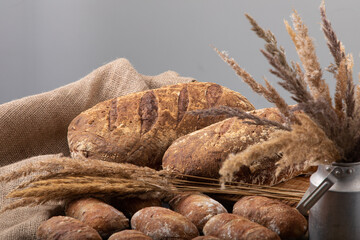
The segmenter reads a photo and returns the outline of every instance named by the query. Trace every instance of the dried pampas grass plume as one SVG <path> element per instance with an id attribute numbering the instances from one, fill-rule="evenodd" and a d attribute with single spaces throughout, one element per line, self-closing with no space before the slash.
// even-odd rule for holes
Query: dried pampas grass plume
<path id="1" fill-rule="evenodd" d="M 353 70 L 353 59 L 351 54 L 346 55 L 344 46 L 338 39 L 326 15 L 324 1 L 320 7 L 322 27 L 330 51 L 335 61 L 328 69 L 334 76 L 336 80 L 336 87 L 333 106 L 328 86 L 323 77 L 322 70 L 315 52 L 315 46 L 306 26 L 298 13 L 294 11 L 292 15 L 292 27 L 288 22 L 284 21 L 286 29 L 294 44 L 302 64 L 303 70 L 298 63 L 291 62 L 291 65 L 287 62 L 284 49 L 278 46 L 275 36 L 268 30 L 262 29 L 253 18 L 245 14 L 257 36 L 265 40 L 265 47 L 261 51 L 272 67 L 269 71 L 280 79 L 279 84 L 291 94 L 297 105 L 287 114 L 285 110 L 289 108 L 281 98 L 277 99 L 278 94 L 266 80 L 267 88 L 261 89 L 254 79 L 248 80 L 249 73 L 244 74 L 242 69 L 237 65 L 233 59 L 219 54 L 254 91 L 263 95 L 266 89 L 266 99 L 276 105 L 284 115 L 290 116 L 296 111 L 300 111 L 301 115 L 295 115 L 296 121 L 289 121 L 291 130 L 274 132 L 270 140 L 250 147 L 244 151 L 235 155 L 231 155 L 224 163 L 220 171 L 222 182 L 229 181 L 242 166 L 247 166 L 254 171 L 258 169 L 263 157 L 271 157 L 277 154 L 282 156 L 277 163 L 277 174 L 287 170 L 306 169 L 307 167 L 324 163 L 329 164 L 334 161 L 341 162 L 357 162 L 360 158 L 360 87 L 354 85 L 352 76 Z"/>
<path id="2" fill-rule="evenodd" d="M 293 41 L 298 54 L 305 70 L 305 79 L 307 82 L 313 96 L 317 100 L 321 95 L 331 106 L 331 99 L 330 95 L 329 88 L 324 79 L 322 79 L 322 70 L 320 64 L 316 55 L 315 47 L 311 38 L 308 34 L 308 28 L 303 22 L 299 14 L 294 10 L 293 14 L 291 15 L 294 28 L 294 30 L 291 28 L 287 21 L 285 21 L 285 25 L 288 32 L 290 36 Z"/>
<path id="3" fill-rule="evenodd" d="M 221 176 L 221 181 L 223 185 L 226 182 L 230 181 L 234 178 L 234 174 L 239 171 L 242 166 L 247 166 L 254 172 L 259 166 L 259 159 L 273 156 L 280 153 L 282 157 L 277 163 L 277 175 L 285 168 L 296 169 L 306 169 L 312 166 L 316 166 L 320 164 L 329 164 L 339 159 L 340 155 L 333 141 L 328 138 L 322 129 L 305 114 L 298 114 L 297 116 L 301 123 L 301 125 L 297 124 L 293 125 L 292 131 L 277 131 L 272 134 L 269 140 L 249 147 L 240 153 L 231 155 L 224 162 L 219 172 Z"/>
<path id="4" fill-rule="evenodd" d="M 276 106 L 286 119 L 289 124 L 291 122 L 295 123 L 299 123 L 296 117 L 290 110 L 288 105 L 285 101 L 270 83 L 264 77 L 265 84 L 266 82 L 266 87 L 257 82 L 248 72 L 241 68 L 238 64 L 234 59 L 229 57 L 227 53 L 221 52 L 216 48 L 214 46 L 214 49 L 223 60 L 231 66 L 237 75 L 241 77 L 243 81 L 249 85 L 253 91 L 261 95 L 266 98 L 268 102 L 274 103 Z M 262 36 L 262 30 L 259 34 Z"/>

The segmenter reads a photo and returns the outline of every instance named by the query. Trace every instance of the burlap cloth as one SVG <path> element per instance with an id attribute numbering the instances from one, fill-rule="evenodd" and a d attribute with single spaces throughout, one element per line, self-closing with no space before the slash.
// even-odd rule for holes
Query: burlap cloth
<path id="1" fill-rule="evenodd" d="M 138 73 L 126 59 L 118 59 L 99 68 L 80 80 L 49 92 L 27 97 L 0 105 L 0 175 L 17 169 L 27 163 L 38 161 L 51 157 L 69 156 L 69 150 L 67 144 L 67 128 L 72 119 L 81 112 L 104 100 L 131 93 L 177 83 L 195 81 L 191 78 L 180 77 L 176 72 L 168 71 L 156 76 L 146 76 Z M 62 208 L 56 205 L 45 205 L 34 207 L 23 207 L 0 214 L 0 240 L 36 239 L 35 235 L 37 227 L 43 221 L 54 215 L 61 213 Z M 9 202 L 4 196 L 23 180 L 17 180 L 6 184 L 2 184 L 0 188 L 0 207 Z"/>

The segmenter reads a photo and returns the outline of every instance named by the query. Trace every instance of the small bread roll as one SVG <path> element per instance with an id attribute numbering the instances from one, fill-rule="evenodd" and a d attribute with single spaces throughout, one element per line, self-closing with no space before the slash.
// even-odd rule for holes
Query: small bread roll
<path id="1" fill-rule="evenodd" d="M 129 227 L 129 221 L 122 212 L 119 211 L 110 205 L 103 202 L 97 199 L 93 198 L 83 198 L 70 202 L 65 209 L 66 215 L 77 219 L 97 230 L 102 237 L 106 238 L 115 232 L 120 231 Z"/>
<path id="2" fill-rule="evenodd" d="M 195 225 L 188 219 L 182 215 L 169 209 L 161 207 L 148 207 L 143 209 L 142 209 L 135 213 L 131 220 L 132 229 L 138 230 L 153 238 L 155 240 L 159 240 L 172 238 L 181 239 L 191 239 L 198 236 L 199 233 Z"/>
<path id="3" fill-rule="evenodd" d="M 72 240 L 76 239 L 91 240 L 102 240 L 101 236 L 99 235 L 97 231 L 89 226 L 78 220 L 70 217 L 62 216 L 55 216 L 41 223 L 37 230 L 36 236 L 40 240 Z"/>
<path id="4" fill-rule="evenodd" d="M 108 240 L 152 240 L 152 238 L 139 231 L 135 230 L 125 230 L 118 232 L 111 235 Z"/>
<path id="5" fill-rule="evenodd" d="M 203 231 L 205 235 L 209 235 L 217 237 L 223 240 L 235 240 L 239 239 L 254 240 L 280 240 L 280 237 L 274 232 L 260 225 L 240 216 L 233 214 L 226 213 L 222 213 L 211 218 L 205 225 Z"/>
<path id="6" fill-rule="evenodd" d="M 177 212 L 188 218 L 198 229 L 200 233 L 204 226 L 209 219 L 214 216 L 221 213 L 227 213 L 227 210 L 217 201 L 213 199 L 206 195 L 199 193 L 185 193 L 177 196 L 172 199 L 169 203 L 172 209 Z"/>
<path id="7" fill-rule="evenodd" d="M 264 197 L 258 196 L 250 196 L 242 198 L 236 202 L 233 208 L 233 213 L 247 218 L 266 227 L 275 232 L 283 239 L 297 239 L 305 235 L 307 228 L 307 221 L 304 216 L 299 213 L 296 209 L 276 200 Z"/>

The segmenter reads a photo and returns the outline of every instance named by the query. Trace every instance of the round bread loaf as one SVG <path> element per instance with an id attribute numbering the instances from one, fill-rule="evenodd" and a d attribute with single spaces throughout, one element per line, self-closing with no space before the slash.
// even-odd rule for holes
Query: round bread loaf
<path id="1" fill-rule="evenodd" d="M 68 128 L 68 139 L 69 147 L 72 157 L 77 158 L 83 157 L 118 162 L 126 162 L 141 166 L 145 166 L 160 169 L 162 157 L 166 150 L 174 140 L 189 133 L 225 119 L 226 115 L 216 116 L 199 116 L 187 113 L 191 110 L 205 109 L 222 105 L 241 109 L 246 111 L 253 110 L 254 106 L 241 94 L 214 83 L 193 82 L 191 83 L 183 83 L 131 94 L 102 102 L 83 112 L 72 121 Z"/>
<path id="2" fill-rule="evenodd" d="M 249 196 L 242 198 L 236 202 L 233 208 L 233 213 L 247 218 L 266 227 L 275 232 L 283 239 L 298 239 L 304 236 L 307 230 L 307 221 L 304 216 L 299 213 L 296 209 L 274 199 L 258 196 Z"/>
<path id="3" fill-rule="evenodd" d="M 142 232 L 156 240 L 167 239 L 191 239 L 198 236 L 199 233 L 195 225 L 188 219 L 182 215 L 169 209 L 161 207 L 149 207 L 142 209 L 135 213 L 131 220 L 131 225 L 132 229 L 138 230 Z"/>
<path id="4" fill-rule="evenodd" d="M 254 240 L 280 240 L 280 237 L 274 232 L 260 225 L 240 216 L 234 214 L 225 213 L 214 216 L 205 224 L 203 231 L 205 235 L 215 236 L 223 240 L 235 240 L 239 239 Z"/>
<path id="5" fill-rule="evenodd" d="M 55 216 L 41 223 L 37 230 L 36 236 L 40 240 L 48 240 L 52 239 L 61 240 L 72 240 L 76 239 L 91 240 L 100 240 L 102 239 L 96 230 L 76 219 L 70 217 L 62 216 Z"/>
<path id="6" fill-rule="evenodd" d="M 84 198 L 76 200 L 69 203 L 66 208 L 66 215 L 77 219 L 93 228 L 98 231 L 101 236 L 105 238 L 109 237 L 113 233 L 125 229 L 129 227 L 129 220 L 125 217 L 123 213 L 119 211 L 110 205 L 103 202 L 97 199 L 93 198 Z"/>
<path id="7" fill-rule="evenodd" d="M 169 203 L 172 209 L 177 212 L 188 218 L 198 229 L 200 233 L 204 226 L 209 219 L 214 216 L 221 213 L 227 213 L 227 211 L 222 204 L 206 195 L 199 193 L 183 193 L 185 194 L 180 194 L 174 197 Z"/>
<path id="8" fill-rule="evenodd" d="M 111 235 L 108 239 L 109 240 L 152 240 L 152 238 L 139 231 L 135 230 L 124 230 L 119 232 L 118 232 Z"/>

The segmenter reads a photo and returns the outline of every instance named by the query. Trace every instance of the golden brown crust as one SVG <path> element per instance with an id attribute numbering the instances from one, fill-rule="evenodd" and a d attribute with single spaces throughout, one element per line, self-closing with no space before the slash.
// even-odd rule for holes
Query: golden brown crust
<path id="1" fill-rule="evenodd" d="M 224 214 L 219 214 L 211 218 L 205 225 L 203 229 L 204 236 L 205 235 L 217 236 L 217 232 L 220 228 L 220 227 L 235 219 L 239 219 L 239 216 L 234 214 L 226 213 L 222 213 Z"/>
<path id="2" fill-rule="evenodd" d="M 254 109 L 253 105 L 242 95 L 219 85 L 211 83 L 192 82 L 194 83 L 184 83 L 136 93 L 103 102 L 77 116 L 68 127 L 68 140 L 70 151 L 73 157 L 86 157 L 118 162 L 128 162 L 138 165 L 159 168 L 161 164 L 162 155 L 168 147 L 176 138 L 207 126 L 213 123 L 223 120 L 226 116 L 208 117 L 193 116 L 187 113 L 189 111 L 223 105 L 239 108 L 248 111 Z"/>
<path id="3" fill-rule="evenodd" d="M 191 239 L 199 235 L 198 231 L 195 225 L 188 220 L 188 219 L 180 214 L 169 209 L 164 208 L 160 207 L 147 207 L 135 213 L 131 220 L 131 225 L 132 229 L 138 230 L 155 239 Z"/>
<path id="4" fill-rule="evenodd" d="M 115 233 L 108 238 L 108 240 L 152 240 L 152 238 L 139 231 L 135 230 L 125 230 Z"/>
<path id="5" fill-rule="evenodd" d="M 66 215 L 77 219 L 93 228 L 98 231 L 101 236 L 106 238 L 113 233 L 127 228 L 129 227 L 129 220 L 125 217 L 123 213 L 117 210 L 113 207 L 97 199 L 93 198 L 84 198 L 76 200 L 69 203 L 66 208 Z"/>
<path id="6" fill-rule="evenodd" d="M 169 203 L 172 209 L 177 212 L 188 218 L 198 229 L 200 233 L 204 226 L 209 219 L 214 216 L 221 213 L 227 213 L 227 211 L 222 204 L 206 195 L 199 193 L 192 194 L 188 194 L 184 193 L 185 194 L 180 194 L 174 197 Z"/>
<path id="7" fill-rule="evenodd" d="M 259 125 L 251 125 L 235 117 L 232 117 L 181 137 L 174 141 L 164 154 L 162 162 L 163 168 L 169 170 L 173 170 L 183 174 L 190 175 L 214 178 L 219 178 L 219 171 L 223 163 L 231 153 L 235 154 L 244 150 L 250 146 L 267 140 L 276 129 L 275 127 Z M 281 159 L 280 155 L 276 155 L 257 160 L 261 163 L 259 168 L 252 173 L 248 167 L 243 166 L 233 180 L 248 183 L 266 185 L 273 185 L 307 172 L 306 169 L 302 170 L 296 170 L 286 169 L 278 175 L 275 175 L 276 169 L 276 162 Z M 270 120 L 279 122 L 283 122 L 283 118 L 276 108 L 266 108 L 250 111 L 253 115 Z"/>
<path id="8" fill-rule="evenodd" d="M 264 226 L 270 229 L 275 232 L 283 239 L 297 239 L 305 235 L 307 228 L 307 222 L 304 216 L 301 215 L 296 209 L 291 207 L 276 200 L 264 197 L 258 196 L 251 196 L 247 197 L 244 197 L 237 202 L 236 203 L 233 208 L 233 213 L 247 218 Z"/>
<path id="9" fill-rule="evenodd" d="M 39 240 L 50 240 L 48 239 L 57 240 L 71 240 L 75 239 L 94 240 L 100 240 L 102 239 L 96 230 L 76 219 L 70 217 L 62 216 L 57 216 L 49 219 L 41 223 L 37 231 L 36 235 Z"/>
<path id="10" fill-rule="evenodd" d="M 203 231 L 205 235 L 209 235 L 217 237 L 221 239 L 228 240 L 238 239 L 253 240 L 280 240 L 279 236 L 275 233 L 268 229 L 260 225 L 240 216 L 234 214 L 224 213 L 213 217 L 208 221 L 204 227 Z"/>
<path id="11" fill-rule="evenodd" d="M 182 137 L 173 142 L 171 146 L 167 150 L 164 155 L 162 164 L 164 169 L 175 170 L 181 173 L 191 175 L 218 178 L 221 165 L 230 153 L 236 153 L 244 150 L 249 146 L 258 142 L 266 140 L 275 129 L 270 127 L 254 125 L 250 125 L 239 119 L 234 117 L 222 121 Z M 268 109 L 264 109 L 252 111 L 253 114 L 261 117 L 265 117 L 271 120 L 278 121 L 282 119 L 278 111 L 272 107 Z M 243 179 L 247 182 L 252 182 L 252 179 Z M 245 177 L 249 174 L 244 174 Z"/>

